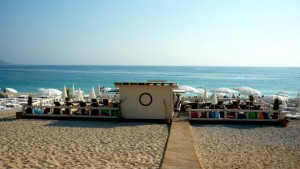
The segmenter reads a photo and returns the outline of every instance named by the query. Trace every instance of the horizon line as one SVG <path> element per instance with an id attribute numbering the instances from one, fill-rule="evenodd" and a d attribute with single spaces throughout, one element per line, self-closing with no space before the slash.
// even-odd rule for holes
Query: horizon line
<path id="1" fill-rule="evenodd" d="M 150 67 L 249 67 L 266 68 L 300 68 L 300 66 L 254 66 L 248 66 L 230 65 L 141 65 L 135 65 L 123 64 L 125 65 L 117 64 L 110 64 L 104 65 L 98 64 L 100 65 L 90 64 L 81 64 L 83 65 L 77 64 L 20 64 L 8 63 L 6 64 L 0 64 L 0 66 L 6 66 L 4 65 L 10 66 L 8 65 L 19 66 L 126 66 L 131 67 L 136 66 L 141 67 L 139 66 Z"/>

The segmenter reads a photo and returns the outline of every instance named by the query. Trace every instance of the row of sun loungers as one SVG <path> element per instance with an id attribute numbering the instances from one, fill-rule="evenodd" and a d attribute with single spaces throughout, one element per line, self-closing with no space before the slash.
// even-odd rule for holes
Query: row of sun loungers
<path id="1" fill-rule="evenodd" d="M 24 106 L 23 111 L 30 115 L 81 115 L 86 116 L 84 115 L 95 116 L 119 116 L 119 111 L 116 105 L 114 105 L 107 100 L 109 99 L 104 99 L 101 103 L 96 99 L 92 99 L 92 102 L 54 102 L 54 106 Z"/>

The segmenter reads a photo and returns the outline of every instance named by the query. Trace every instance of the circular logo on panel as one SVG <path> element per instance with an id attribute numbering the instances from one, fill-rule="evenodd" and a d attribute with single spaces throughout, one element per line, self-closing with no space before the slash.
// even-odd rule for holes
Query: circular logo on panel
<path id="1" fill-rule="evenodd" d="M 139 98 L 139 101 L 141 105 L 145 106 L 149 106 L 152 102 L 152 96 L 148 93 L 142 93 Z"/>

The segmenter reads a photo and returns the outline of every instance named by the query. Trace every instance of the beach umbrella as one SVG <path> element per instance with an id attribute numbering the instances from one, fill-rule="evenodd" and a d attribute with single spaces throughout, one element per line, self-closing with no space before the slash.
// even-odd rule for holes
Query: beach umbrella
<path id="1" fill-rule="evenodd" d="M 101 86 L 99 84 L 98 86 L 97 95 L 96 93 L 97 97 L 101 97 Z"/>
<path id="2" fill-rule="evenodd" d="M 226 93 L 217 93 L 216 91 L 216 96 L 219 97 L 223 97 L 227 95 Z"/>
<path id="3" fill-rule="evenodd" d="M 95 90 L 94 92 L 94 87 L 92 87 L 90 93 L 89 97 L 91 98 L 89 99 L 95 99 L 96 97 Z"/>
<path id="4" fill-rule="evenodd" d="M 190 92 L 200 94 L 205 92 L 201 89 L 197 89 L 193 87 L 189 86 L 179 86 L 178 89 L 183 90 L 187 91 L 185 92 Z"/>
<path id="5" fill-rule="evenodd" d="M 224 93 L 227 94 L 225 93 L 230 94 L 237 93 L 238 91 L 230 89 L 231 88 L 218 88 L 210 90 L 213 92 L 220 93 Z"/>
<path id="6" fill-rule="evenodd" d="M 217 105 L 218 104 L 217 95 L 215 91 L 211 97 L 212 97 L 211 100 L 212 98 L 211 104 L 214 105 L 214 109 L 216 104 Z"/>
<path id="7" fill-rule="evenodd" d="M 261 92 L 252 88 L 244 86 L 240 87 L 237 87 L 233 89 L 237 91 L 238 91 L 239 94 L 244 95 L 256 95 L 260 96 L 261 94 Z"/>
<path id="8" fill-rule="evenodd" d="M 5 88 L 5 92 L 8 93 L 17 93 L 17 90 L 16 90 L 12 88 Z"/>
<path id="9" fill-rule="evenodd" d="M 76 93 L 76 97 L 75 100 L 78 101 L 83 101 L 84 100 L 83 97 L 82 92 L 79 87 L 77 94 Z"/>
<path id="10" fill-rule="evenodd" d="M 281 96 L 277 95 L 266 95 L 268 96 L 264 96 L 264 97 L 260 99 L 267 102 L 271 102 L 275 100 L 277 98 L 282 101 L 284 100 L 285 101 L 289 100 L 288 99 L 288 97 Z"/>
<path id="11" fill-rule="evenodd" d="M 56 89 L 48 88 L 50 89 L 46 89 L 39 92 L 38 94 L 42 96 L 57 96 L 62 94 L 62 91 Z"/>
<path id="12" fill-rule="evenodd" d="M 65 85 L 62 93 L 62 96 L 61 96 L 64 101 L 68 96 L 67 95 L 67 93 L 66 88 Z"/>
<path id="13" fill-rule="evenodd" d="M 76 96 L 74 84 L 73 83 L 71 93 L 71 97 L 74 98 Z"/>
<path id="14" fill-rule="evenodd" d="M 286 100 L 282 100 L 282 104 L 281 108 L 284 109 L 288 108 L 287 107 L 287 105 L 285 101 Z"/>
<path id="15" fill-rule="evenodd" d="M 44 88 L 40 88 L 36 90 L 41 91 L 45 90 L 45 88 Z"/>
<path id="16" fill-rule="evenodd" d="M 204 93 L 204 97 L 203 95 L 205 102 L 207 102 L 208 96 L 207 87 L 205 87 Z"/>
<path id="17" fill-rule="evenodd" d="M 212 100 L 211 104 L 215 105 L 218 104 L 217 95 L 215 91 L 211 97 L 213 98 L 211 98 Z"/>

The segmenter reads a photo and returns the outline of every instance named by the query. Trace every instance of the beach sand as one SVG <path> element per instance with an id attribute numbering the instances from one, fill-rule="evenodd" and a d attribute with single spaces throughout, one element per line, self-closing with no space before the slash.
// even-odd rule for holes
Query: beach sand
<path id="1" fill-rule="evenodd" d="M 125 122 L 81 121 L 52 120 L 32 119 L 25 119 L 15 120 L 15 110 L 10 111 L 0 111 L 0 168 L 159 168 L 161 163 L 168 134 L 168 128 L 166 124 L 157 124 L 141 122 Z"/>
<path id="2" fill-rule="evenodd" d="M 0 168 L 159 168 L 161 163 L 168 134 L 168 128 L 166 124 L 157 124 L 141 122 L 117 122 L 53 120 L 15 119 L 15 112 L 20 110 L 12 110 L 10 111 L 0 111 Z M 207 169 L 212 168 L 252 168 L 272 169 L 275 168 L 300 168 L 300 120 L 292 120 L 288 127 L 255 125 L 214 125 L 192 124 L 191 129 L 197 155 L 202 166 Z"/>
<path id="3" fill-rule="evenodd" d="M 196 152 L 200 162 L 204 168 L 209 169 L 229 168 L 270 169 L 278 168 L 282 169 L 284 168 L 288 169 L 293 168 L 293 169 L 300 168 L 300 120 L 294 120 L 289 123 L 288 127 L 274 126 L 250 125 L 209 125 L 193 124 L 191 128 Z"/>

